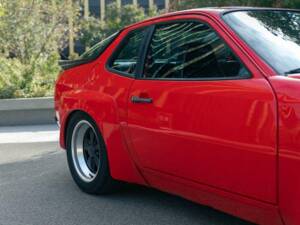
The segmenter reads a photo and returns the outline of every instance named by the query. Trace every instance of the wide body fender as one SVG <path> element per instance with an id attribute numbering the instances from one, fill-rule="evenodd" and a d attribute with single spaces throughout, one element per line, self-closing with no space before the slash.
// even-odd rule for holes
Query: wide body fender
<path id="1" fill-rule="evenodd" d="M 120 121 L 116 103 L 114 99 L 109 95 L 91 90 L 71 90 L 73 91 L 66 92 L 61 96 L 59 113 L 61 118 L 60 144 L 62 148 L 66 148 L 65 138 L 66 137 L 68 122 L 73 114 L 79 111 L 84 112 L 90 116 L 95 121 L 98 126 L 99 130 L 103 137 L 107 149 L 111 176 L 115 179 L 145 185 L 145 182 L 131 158 L 127 146 L 126 141 L 123 136 L 122 128 Z"/>

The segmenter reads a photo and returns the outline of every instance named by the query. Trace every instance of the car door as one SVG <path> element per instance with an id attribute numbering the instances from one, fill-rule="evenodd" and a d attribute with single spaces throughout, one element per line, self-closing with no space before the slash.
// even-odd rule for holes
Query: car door
<path id="1" fill-rule="evenodd" d="M 276 120 L 275 99 L 271 88 L 267 81 L 250 61 L 245 61 L 245 56 L 217 25 L 205 17 L 185 17 L 175 21 L 168 19 L 155 25 L 151 39 L 145 52 L 144 66 L 139 78 L 134 81 L 129 94 L 128 111 L 128 129 L 131 139 L 131 145 L 142 172 L 161 173 L 217 188 L 234 193 L 268 202 L 276 202 Z M 243 61 L 237 55 L 243 56 Z"/>

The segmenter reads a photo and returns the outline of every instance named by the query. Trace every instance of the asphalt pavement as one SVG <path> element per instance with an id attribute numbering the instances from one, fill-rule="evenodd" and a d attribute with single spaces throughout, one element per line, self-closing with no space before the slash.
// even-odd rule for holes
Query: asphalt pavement
<path id="1" fill-rule="evenodd" d="M 58 147 L 58 132 L 56 126 L 32 126 L 30 127 L 0 127 L 0 225 L 252 225 L 239 219 L 207 207 L 196 204 L 178 197 L 140 186 L 127 186 L 115 194 L 103 196 L 94 196 L 83 193 L 77 188 L 70 175 L 67 165 L 65 152 Z"/>

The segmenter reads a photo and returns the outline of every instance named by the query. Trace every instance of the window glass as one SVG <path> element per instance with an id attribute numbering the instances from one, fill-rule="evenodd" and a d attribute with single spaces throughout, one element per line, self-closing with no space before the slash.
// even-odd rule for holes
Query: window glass
<path id="1" fill-rule="evenodd" d="M 157 26 L 153 35 L 148 51 L 145 62 L 144 75 L 145 78 L 173 79 L 188 79 L 211 78 L 222 78 L 244 76 L 249 76 L 249 73 L 229 48 L 208 25 L 197 22 L 192 22 L 179 22 L 170 24 L 166 24 Z"/>
<path id="2" fill-rule="evenodd" d="M 232 27 L 234 31 L 270 65 L 280 74 L 285 75 L 296 73 L 300 73 L 300 12 L 281 10 L 249 10 L 245 11 L 241 11 L 231 12 L 222 16 L 228 25 Z"/>
<path id="3" fill-rule="evenodd" d="M 128 74 L 134 74 L 136 69 L 137 64 L 140 51 L 141 51 L 142 43 L 146 34 L 147 30 L 148 29 L 145 28 L 131 32 L 127 37 L 126 36 L 123 42 L 121 42 L 121 46 L 113 59 L 110 64 L 110 67 L 115 70 Z"/>
<path id="4" fill-rule="evenodd" d="M 116 33 L 112 35 L 100 42 L 96 44 L 87 51 L 81 55 L 79 59 L 82 60 L 93 60 L 100 56 L 108 46 L 112 43 L 114 39 L 118 36 L 119 32 Z"/>

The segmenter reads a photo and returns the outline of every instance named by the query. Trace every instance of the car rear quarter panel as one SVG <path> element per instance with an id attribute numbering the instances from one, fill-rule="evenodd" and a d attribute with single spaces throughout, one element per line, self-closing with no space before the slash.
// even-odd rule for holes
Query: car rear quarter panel
<path id="1" fill-rule="evenodd" d="M 123 137 L 121 123 L 125 119 L 126 113 L 127 93 L 133 79 L 128 78 L 107 76 L 107 72 L 103 70 L 102 61 L 98 62 L 80 66 L 66 71 L 61 75 L 57 82 L 56 89 L 55 100 L 56 110 L 59 112 L 61 124 L 60 141 L 62 148 L 66 148 L 65 142 L 66 132 L 69 132 L 67 128 L 69 119 L 72 114 L 77 111 L 81 111 L 87 113 L 96 122 L 105 142 L 107 148 L 111 174 L 113 178 L 126 181 L 140 184 L 144 184 L 144 181 L 137 170 L 127 151 L 126 144 Z"/>
<path id="2" fill-rule="evenodd" d="M 300 76 L 298 75 L 286 77 L 278 76 L 269 77 L 269 79 L 276 92 L 278 101 L 279 125 L 279 132 L 278 136 L 279 140 L 279 195 L 279 206 L 284 220 L 287 225 L 300 225 L 300 175 L 299 177 L 300 169 Z"/>

